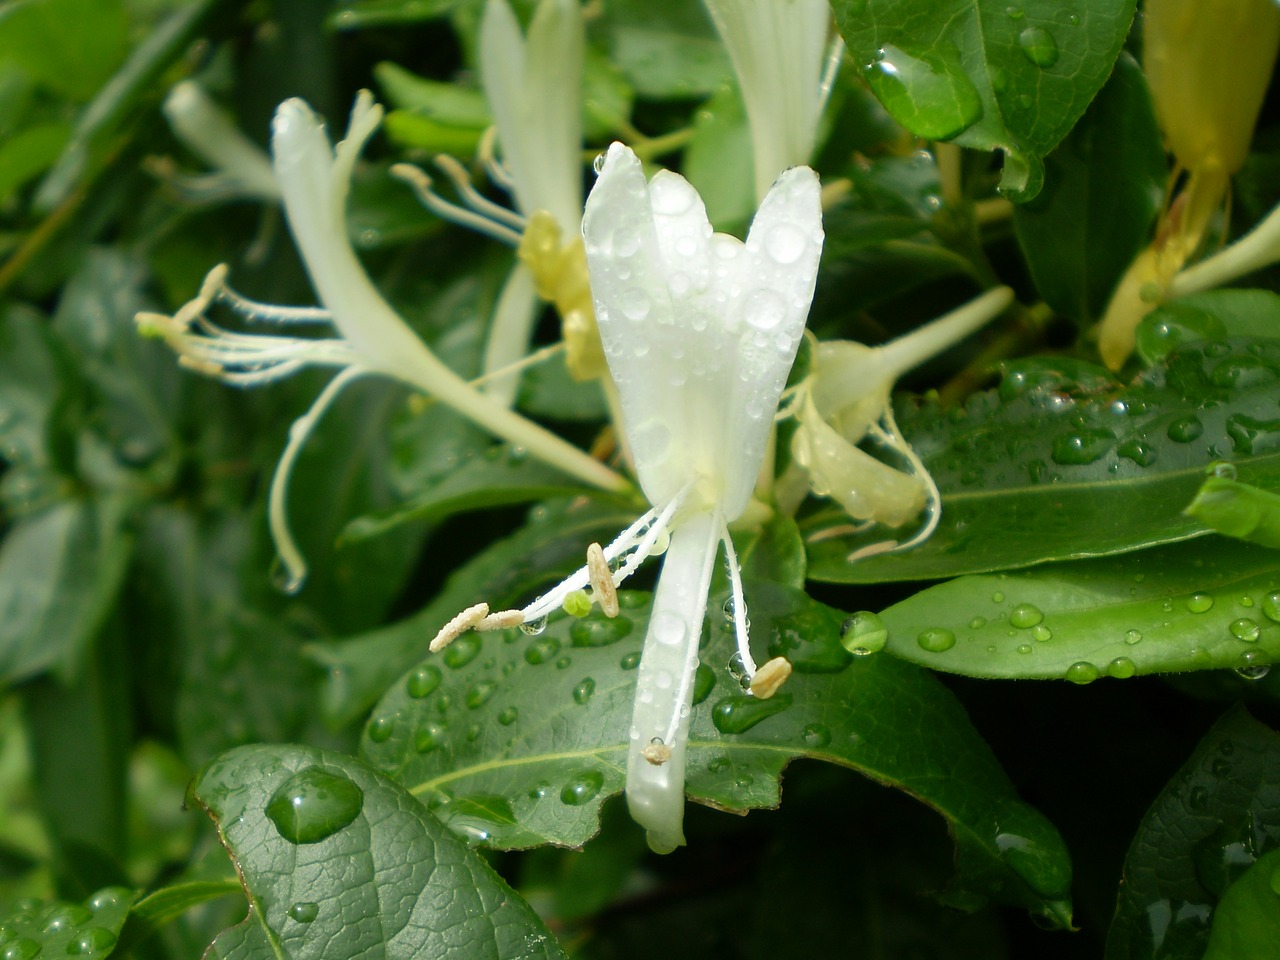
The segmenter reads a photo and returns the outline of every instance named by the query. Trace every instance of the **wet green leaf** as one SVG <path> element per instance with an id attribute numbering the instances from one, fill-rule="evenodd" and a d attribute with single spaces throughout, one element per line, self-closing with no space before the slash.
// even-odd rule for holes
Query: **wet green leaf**
<path id="1" fill-rule="evenodd" d="M 1215 911 L 1208 945 L 1203 960 L 1268 960 L 1273 957 L 1280 940 L 1280 850 L 1273 850 L 1258 859 L 1223 895 Z"/>
<path id="2" fill-rule="evenodd" d="M 985 677 L 1064 679 L 1084 684 L 1100 677 L 1123 679 L 1140 674 L 1212 669 L 1257 670 L 1280 659 L 1280 573 L 1272 551 L 1214 537 L 1118 557 L 1054 564 L 1015 573 L 961 577 L 926 589 L 881 612 L 889 631 L 888 650 L 897 656 L 941 670 Z"/>
<path id="3" fill-rule="evenodd" d="M 790 761 L 805 757 L 845 766 L 920 798 L 945 816 L 956 840 L 959 882 L 975 894 L 1025 906 L 1060 925 L 1069 922 L 1070 865 L 1054 827 L 1017 797 L 993 757 L 967 721 L 958 703 L 927 673 L 886 656 L 853 657 L 840 643 L 843 615 L 780 585 L 755 582 L 746 595 L 758 650 L 789 657 L 796 671 L 779 694 L 767 702 L 746 697 L 726 666 L 734 647 L 730 622 L 714 614 L 703 649 L 690 738 L 687 787 L 690 798 L 725 811 L 771 808 L 780 804 L 780 777 Z M 468 634 L 403 677 L 375 709 L 361 749 L 371 763 L 405 785 L 447 821 L 452 807 L 473 797 L 502 798 L 501 815 L 479 824 L 469 807 L 466 833 L 503 849 L 545 842 L 579 846 L 597 832 L 600 802 L 622 790 L 638 652 L 647 627 L 648 596 L 629 593 L 620 618 L 557 619 L 541 633 Z M 713 597 L 709 609 L 716 612 L 724 598 Z"/>
<path id="4" fill-rule="evenodd" d="M 464 956 L 478 960 L 530 960 L 565 956 L 534 912 L 478 857 L 402 789 L 354 759 L 315 748 L 251 746 L 227 752 L 200 771 L 188 796 L 213 818 L 224 846 L 235 861 L 250 904 L 247 920 L 219 935 L 206 955 L 219 958 L 346 957 L 375 954 L 389 959 L 428 956 Z"/>
<path id="5" fill-rule="evenodd" d="M 1136 349 L 1143 361 L 1149 365 L 1162 362 L 1175 349 L 1183 343 L 1199 340 L 1218 340 L 1229 337 L 1275 337 L 1280 335 L 1280 295 L 1267 290 L 1220 289 L 1194 295 L 1160 305 L 1142 319 L 1136 334 Z"/>
<path id="6" fill-rule="evenodd" d="M 1001 189 L 1014 199 L 1029 200 L 1039 192 L 1044 176 L 1043 158 L 1066 135 L 1107 79 L 1126 35 L 1136 6 L 1131 0 L 1119 3 L 1101 0 L 1066 7 L 1054 0 L 945 0 L 840 0 L 832 6 L 854 62 L 862 66 L 872 88 L 893 117 L 917 135 L 930 139 L 949 139 L 968 147 L 1005 152 Z"/>
<path id="7" fill-rule="evenodd" d="M 1232 537 L 1274 548 L 1280 547 L 1280 496 L 1224 476 L 1209 476 L 1186 509 L 1186 513 L 1219 532 Z"/>
<path id="8" fill-rule="evenodd" d="M 1126 858 L 1116 913 L 1107 938 L 1106 960 L 1200 960 L 1205 954 L 1219 901 L 1256 860 L 1280 847 L 1280 737 L 1237 707 L 1217 723 L 1157 798 L 1141 824 Z M 1232 960 L 1250 955 L 1232 953 Z"/>
<path id="9" fill-rule="evenodd" d="M 927 403 L 900 411 L 898 422 L 939 485 L 943 500 L 942 521 L 933 536 L 915 551 L 867 557 L 851 564 L 846 557 L 868 539 L 843 534 L 849 519 L 833 508 L 800 521 L 810 552 L 810 577 L 851 583 L 934 578 L 1024 566 L 1046 561 L 1108 555 L 1198 536 L 1210 527 L 1181 513 L 1203 481 L 1205 467 L 1218 460 L 1231 460 L 1244 480 L 1264 489 L 1280 489 L 1280 419 L 1275 412 L 1275 384 L 1280 378 L 1280 340 L 1233 338 L 1186 343 L 1125 387 L 1103 369 L 1067 358 L 1030 358 L 1007 365 L 1001 387 L 972 397 L 963 409 L 946 411 Z"/>
<path id="10" fill-rule="evenodd" d="M 86 960 L 103 960 L 112 953 L 137 893 L 120 887 L 107 887 L 96 892 L 81 903 L 56 902 L 52 903 L 29 902 L 20 904 L 14 912 L 0 918 L 0 953 L 15 960 L 42 957 L 80 956 Z"/>
<path id="11" fill-rule="evenodd" d="M 1111 77 L 1080 120 L 1058 147 L 1046 157 L 1045 187 L 1033 201 L 1015 208 L 1014 215 L 1019 239 L 1039 294 L 1057 311 L 1085 326 L 1100 316 L 1124 270 L 1148 239 L 1149 229 L 1162 203 L 1168 168 L 1149 93 L 1140 67 L 1131 57 L 1122 54 Z"/>

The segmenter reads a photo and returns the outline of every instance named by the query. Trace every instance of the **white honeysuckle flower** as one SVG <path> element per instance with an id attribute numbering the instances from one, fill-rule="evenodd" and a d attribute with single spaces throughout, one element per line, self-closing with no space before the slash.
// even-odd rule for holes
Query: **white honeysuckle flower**
<path id="1" fill-rule="evenodd" d="M 269 382 L 308 366 L 333 367 L 340 371 L 293 427 L 273 479 L 269 500 L 269 520 L 289 586 L 297 589 L 307 569 L 287 524 L 285 500 L 288 478 L 303 443 L 323 413 L 350 382 L 369 373 L 393 377 L 426 392 L 494 434 L 594 486 L 617 490 L 626 485 L 617 474 L 569 443 L 479 392 L 442 363 L 377 291 L 356 256 L 347 234 L 345 207 L 353 167 L 365 143 L 379 125 L 382 112 L 368 91 L 361 91 L 352 110 L 346 139 L 332 148 L 322 120 L 300 99 L 287 100 L 276 110 L 272 139 L 275 177 L 281 189 L 287 219 L 307 271 L 323 307 L 282 307 L 253 302 L 227 287 L 225 265 L 211 271 L 197 297 L 171 317 L 147 313 L 137 316 L 142 332 L 164 338 L 180 356 L 182 364 L 232 384 L 246 386 Z M 240 334 L 218 326 L 206 316 L 213 305 L 222 304 L 246 319 L 275 325 L 326 324 L 339 335 L 328 339 L 270 334 Z"/>
<path id="2" fill-rule="evenodd" d="M 763 197 L 776 176 L 785 169 L 808 161 L 814 148 L 819 119 L 844 47 L 838 37 L 830 53 L 826 54 L 831 16 L 828 0 L 704 0 L 733 63 L 751 131 L 757 198 Z"/>
<path id="3" fill-rule="evenodd" d="M 598 340 L 576 289 L 586 290 L 585 280 L 575 281 L 571 273 L 586 274 L 578 239 L 582 212 L 582 78 L 585 43 L 582 10 L 577 0 L 540 0 L 525 36 L 507 0 L 487 0 L 479 31 L 480 81 L 495 122 L 501 164 L 488 155 L 485 164 L 492 179 L 513 196 L 515 212 L 484 199 L 471 184 L 464 169 L 448 157 L 437 158 L 437 165 L 448 175 L 466 208 L 448 203 L 432 191 L 430 178 L 410 165 L 397 165 L 393 172 L 413 185 L 424 205 L 441 216 L 517 247 L 519 256 L 495 309 L 483 360 L 487 392 L 509 406 L 514 400 L 519 377 L 494 373 L 514 367 L 528 351 L 539 297 L 555 305 L 565 321 L 569 368 L 580 379 L 598 376 L 603 366 L 593 346 Z M 538 242 L 529 242 L 532 226 Z M 550 249 L 545 240 L 554 233 Z"/>
<path id="4" fill-rule="evenodd" d="M 188 194 L 206 199 L 234 197 L 245 197 L 272 203 L 280 202 L 281 192 L 273 172 L 271 161 L 264 150 L 247 137 L 195 81 L 185 80 L 173 86 L 161 107 L 174 134 L 186 147 L 216 171 L 203 176 L 174 176 L 175 183 Z"/>
<path id="5" fill-rule="evenodd" d="M 625 789 L 632 816 L 646 829 L 651 848 L 665 853 L 682 844 L 685 756 L 694 679 L 712 569 L 719 547 L 723 545 L 729 577 L 740 668 L 758 696 L 770 696 L 790 670 L 785 661 L 771 662 L 758 672 L 751 654 L 740 573 L 728 527 L 747 506 L 768 445 L 777 405 L 802 335 L 813 292 L 823 239 L 818 177 L 802 166 L 782 173 L 762 203 L 745 242 L 712 231 L 700 196 L 682 177 L 663 170 L 648 183 L 633 151 L 616 143 L 609 149 L 586 205 L 583 232 L 597 319 L 608 363 L 620 395 L 624 433 L 631 447 L 640 484 L 652 507 L 587 566 L 522 610 L 502 612 L 469 624 L 485 630 L 520 623 L 537 625 L 592 584 L 592 601 L 630 575 L 646 557 L 666 552 L 638 674 Z M 601 558 L 613 572 L 608 584 L 601 583 Z M 437 649 L 457 631 L 445 630 L 433 645 Z"/>
<path id="6" fill-rule="evenodd" d="M 834 498 L 853 519 L 899 528 L 928 508 L 927 520 L 911 538 L 902 543 L 890 540 L 869 545 L 850 554 L 850 560 L 894 549 L 904 549 L 924 541 L 934 530 L 940 518 L 940 494 L 929 473 L 897 427 L 892 411 L 891 392 L 900 376 L 957 343 L 1003 312 L 1014 300 L 1011 288 L 997 287 L 931 323 L 883 345 L 872 348 L 852 341 L 819 342 L 814 348 L 810 372 L 787 404 L 799 424 L 791 442 L 794 463 L 805 470 L 814 494 Z M 890 466 L 858 447 L 866 438 L 906 459 L 909 471 Z M 853 526 L 824 531 L 826 537 L 857 531 Z"/>

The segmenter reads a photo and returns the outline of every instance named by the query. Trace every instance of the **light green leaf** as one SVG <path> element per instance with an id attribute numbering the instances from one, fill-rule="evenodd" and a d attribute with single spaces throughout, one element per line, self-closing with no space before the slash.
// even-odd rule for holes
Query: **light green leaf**
<path id="1" fill-rule="evenodd" d="M 1207 478 L 1186 510 L 1187 514 L 1197 519 L 1213 529 L 1228 536 L 1274 548 L 1280 548 L 1280 496 L 1230 478 L 1235 476 L 1233 468 L 1229 477 L 1214 475 Z"/>
<path id="2" fill-rule="evenodd" d="M 1052 0 L 943 0 L 838 0 L 832 6 L 854 62 L 863 65 L 870 85 L 890 113 L 911 132 L 929 139 L 951 139 L 965 147 L 1005 152 L 1001 190 L 1017 200 L 1029 200 L 1039 192 L 1044 176 L 1043 158 L 1066 135 L 1104 83 L 1122 46 L 1134 13 L 1135 0 L 1092 0 L 1067 6 Z"/>
<path id="3" fill-rule="evenodd" d="M 1228 337 L 1280 337 L 1280 295 L 1268 290 L 1220 289 L 1190 296 L 1160 305 L 1140 321 L 1136 336 L 1136 349 L 1143 362 L 1149 365 L 1160 363 L 1181 344 L 1197 340 L 1216 340 Z"/>
<path id="4" fill-rule="evenodd" d="M 1280 939 L 1280 850 L 1273 850 L 1258 859 L 1223 895 L 1215 911 L 1208 944 L 1203 960 L 1271 960 L 1275 955 Z"/>
<path id="5" fill-rule="evenodd" d="M 881 612 L 889 631 L 888 652 L 938 670 L 984 677 L 1064 679 L 1083 684 L 1104 676 L 1122 679 L 1141 674 L 1227 668 L 1255 671 L 1280 659 L 1280 573 L 1273 551 L 1213 537 L 1117 557 L 1054 564 L 1009 574 L 966 576 L 923 590 Z"/>
<path id="6" fill-rule="evenodd" d="M 1022 905 L 1063 926 L 1069 922 L 1070 863 L 1054 828 L 1016 795 L 988 749 L 951 695 L 927 673 L 886 656 L 853 657 L 840 642 L 844 615 L 781 585 L 754 582 L 746 592 L 758 655 L 787 656 L 796 671 L 772 700 L 746 698 L 726 666 L 735 647 L 730 622 L 714 616 L 700 655 L 688 755 L 688 794 L 692 799 L 729 812 L 778 806 L 782 773 L 791 760 L 804 757 L 846 766 L 917 797 L 944 815 L 956 840 L 959 883 L 973 894 Z M 547 842 L 579 846 L 596 833 L 601 802 L 622 790 L 639 652 L 647 625 L 649 595 L 625 592 L 620 617 L 559 618 L 534 637 L 519 631 L 465 635 L 406 675 L 376 707 L 361 749 L 369 762 L 406 785 L 448 823 L 462 804 L 461 831 L 503 849 Z M 724 597 L 713 597 L 709 609 L 719 610 Z"/>
<path id="7" fill-rule="evenodd" d="M 26 127 L 0 145 L 0 201 L 7 200 L 17 189 L 52 165 L 67 142 L 70 130 L 64 122 L 49 122 Z"/>
<path id="8" fill-rule="evenodd" d="M 654 5 L 643 0 L 615 0 L 605 6 L 603 21 L 611 58 L 623 72 L 637 95 L 650 98 L 693 97 L 711 94 L 733 75 L 729 58 L 701 4 L 672 4 Z"/>
<path id="9" fill-rule="evenodd" d="M 1203 960 L 1219 900 L 1256 860 L 1280 848 L 1280 736 L 1235 707 L 1215 725 L 1165 787 L 1143 819 L 1126 857 L 1115 917 L 1108 934 L 1105 960 Z M 1230 954 L 1231 960 L 1244 960 L 1248 955 Z"/>
<path id="10" fill-rule="evenodd" d="M 113 951 L 136 894 L 121 887 L 108 887 L 94 893 L 81 904 L 60 902 L 46 904 L 35 902 L 20 904 L 15 912 L 0 918 L 0 952 L 7 958 L 61 957 L 68 956 L 82 957 L 86 960 L 105 960 Z"/>
<path id="11" fill-rule="evenodd" d="M 401 788 L 354 759 L 335 753 L 306 747 L 253 746 L 234 749 L 205 767 L 193 782 L 188 798 L 212 816 L 224 845 L 235 862 L 251 905 L 244 923 L 221 933 L 211 947 L 208 957 L 269 960 L 377 956 L 393 960 L 428 956 L 472 960 L 530 960 L 565 957 L 535 913 L 477 856 Z"/>
<path id="12" fill-rule="evenodd" d="M 710 222 L 720 230 L 747 222 L 755 210 L 753 161 L 749 126 L 738 85 L 728 82 L 700 107 L 695 116 L 692 137 L 685 152 L 682 172 L 703 198 Z"/>
<path id="13" fill-rule="evenodd" d="M 18 63 L 32 78 L 58 95 L 77 101 L 88 100 L 109 77 L 126 53 L 128 23 L 121 0 L 28 0 L 0 6 L 0 60 Z"/>

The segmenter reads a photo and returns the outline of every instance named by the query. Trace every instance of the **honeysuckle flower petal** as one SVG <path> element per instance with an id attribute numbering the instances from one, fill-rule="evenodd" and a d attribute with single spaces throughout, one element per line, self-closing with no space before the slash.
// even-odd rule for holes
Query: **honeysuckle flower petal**
<path id="1" fill-rule="evenodd" d="M 300 448 L 326 409 L 350 382 L 369 373 L 394 377 L 433 396 L 494 434 L 588 483 L 612 490 L 626 484 L 612 471 L 577 448 L 476 390 L 439 360 L 379 294 L 356 257 L 346 231 L 345 206 L 352 169 L 365 142 L 378 125 L 382 112 L 366 90 L 355 101 L 347 138 L 332 148 L 322 122 L 301 99 L 285 101 L 274 119 L 272 143 L 275 175 L 281 189 L 286 215 L 306 269 L 323 307 L 277 307 L 248 300 L 226 287 L 226 267 L 213 269 L 197 297 L 170 317 L 142 313 L 137 319 L 142 330 L 165 338 L 189 367 L 240 386 L 261 383 L 315 364 L 340 370 L 305 415 L 295 422 L 274 477 L 269 498 L 270 522 L 284 568 L 284 583 L 300 587 L 306 567 L 287 526 L 285 496 L 288 478 Z M 205 314 L 220 302 L 248 320 L 275 324 L 322 323 L 332 326 L 340 336 L 328 339 L 235 333 L 211 322 Z"/>
<path id="2" fill-rule="evenodd" d="M 182 178 L 178 182 L 205 196 L 242 196 L 273 203 L 280 201 L 281 193 L 266 152 L 250 140 L 214 102 L 195 81 L 185 80 L 175 85 L 165 99 L 162 109 L 175 135 L 189 149 L 214 169 L 215 173 L 199 178 Z"/>
<path id="3" fill-rule="evenodd" d="M 888 540 L 857 551 L 851 558 L 919 543 L 931 533 L 939 519 L 940 495 L 926 468 L 896 427 L 890 396 L 898 377 L 965 338 L 1005 310 L 1013 301 L 1013 292 L 1005 286 L 988 291 L 953 312 L 878 348 L 843 340 L 816 344 L 809 374 L 790 406 L 799 424 L 792 440 L 793 462 L 808 472 L 813 493 L 835 499 L 854 520 L 873 522 L 896 528 L 914 519 L 926 505 L 929 509 L 924 525 L 905 543 Z M 886 464 L 857 446 L 867 438 L 907 460 L 907 471 Z"/>
<path id="4" fill-rule="evenodd" d="M 479 44 L 482 86 L 494 117 L 505 168 L 513 184 L 516 203 L 527 218 L 537 210 L 547 210 L 567 234 L 575 234 L 583 209 L 580 154 L 582 142 L 581 93 L 584 47 L 582 13 L 578 0 L 541 0 L 525 38 L 507 0 L 488 0 L 480 27 Z"/>
<path id="5" fill-rule="evenodd" d="M 828 0 L 704 0 L 734 65 L 751 130 L 757 197 L 763 197 L 776 176 L 785 169 L 808 161 L 813 150 L 819 118 L 829 84 L 824 86 L 823 73 L 831 13 Z"/>
<path id="6" fill-rule="evenodd" d="M 477 624 L 479 630 L 519 622 L 536 631 L 553 610 L 580 605 L 581 591 L 592 585 L 592 600 L 607 608 L 614 590 L 649 556 L 665 553 L 638 674 L 630 737 L 626 792 L 630 809 L 655 851 L 668 852 L 683 844 L 685 758 L 694 679 L 712 569 L 718 549 L 723 546 L 730 584 L 738 661 L 747 681 L 755 676 L 739 567 L 727 525 L 745 510 L 764 457 L 775 411 L 801 336 L 812 296 L 823 237 L 818 179 L 809 168 L 783 172 L 761 205 L 745 242 L 712 232 L 700 196 L 683 178 L 663 171 L 647 183 L 637 156 L 616 143 L 607 152 L 583 218 L 583 235 L 595 309 L 608 363 L 621 397 L 623 426 L 643 489 L 653 507 L 605 548 L 591 547 L 586 566 L 522 610 L 493 613 Z M 789 671 L 773 662 L 758 688 L 762 697 L 772 695 Z M 448 625 L 435 642 L 448 642 Z"/>

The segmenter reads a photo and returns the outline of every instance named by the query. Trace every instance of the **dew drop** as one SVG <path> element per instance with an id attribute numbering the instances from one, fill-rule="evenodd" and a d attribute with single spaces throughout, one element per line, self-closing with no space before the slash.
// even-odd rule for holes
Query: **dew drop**
<path id="1" fill-rule="evenodd" d="M 120 887 L 107 887 L 96 892 L 86 902 L 89 909 L 94 912 L 118 906 L 128 895 L 128 891 Z"/>
<path id="2" fill-rule="evenodd" d="M 1042 622 L 1043 614 L 1039 608 L 1029 603 L 1015 605 L 1009 615 L 1009 621 L 1010 625 L 1020 629 L 1028 629 Z"/>
<path id="3" fill-rule="evenodd" d="M 975 616 L 967 623 L 970 630 L 978 630 L 985 626 L 988 621 L 983 616 Z"/>
<path id="4" fill-rule="evenodd" d="M 1190 442 L 1200 437 L 1203 433 L 1203 424 L 1196 416 L 1189 416 L 1172 421 L 1167 428 L 1167 434 L 1170 439 L 1176 442 Z"/>
<path id="5" fill-rule="evenodd" d="M 1033 652 L 1033 645 L 1024 643 L 1016 646 L 1016 652 L 1023 655 L 1029 654 Z"/>
<path id="6" fill-rule="evenodd" d="M 1247 665 L 1236 668 L 1235 673 L 1243 679 L 1250 681 L 1258 681 L 1263 679 L 1269 674 L 1271 667 L 1269 664 L 1247 664 Z"/>
<path id="7" fill-rule="evenodd" d="M 809 749 L 819 749 L 829 744 L 831 737 L 829 729 L 820 723 L 810 723 L 802 729 L 802 741 Z"/>
<path id="8" fill-rule="evenodd" d="M 375 743 L 383 743 L 389 739 L 394 731 L 395 722 L 393 717 L 380 717 L 372 720 L 369 724 L 367 734 L 370 740 Z"/>
<path id="9" fill-rule="evenodd" d="M 1056 42 L 1050 33 L 1041 27 L 1031 26 L 1025 29 L 1019 34 L 1018 43 L 1024 55 L 1035 65 L 1042 68 L 1052 67 L 1057 61 L 1059 57 L 1059 50 Z"/>
<path id="10" fill-rule="evenodd" d="M 1031 635 L 1033 639 L 1039 642 L 1046 642 L 1052 638 L 1052 632 L 1048 627 L 1042 624 L 1038 624 L 1031 629 Z"/>
<path id="11" fill-rule="evenodd" d="M 504 726 L 509 726 L 517 721 L 519 713 L 518 707 L 510 706 L 503 709 L 498 713 L 497 717 L 498 723 Z"/>
<path id="12" fill-rule="evenodd" d="M 780 693 L 769 699 L 761 699 L 751 696 L 731 696 L 718 701 L 712 709 L 712 721 L 719 731 L 726 734 L 742 734 L 764 720 L 785 710 L 791 703 L 790 694 Z"/>
<path id="13" fill-rule="evenodd" d="M 414 749 L 421 754 L 429 753 L 441 747 L 445 742 L 446 732 L 445 727 L 437 723 L 429 723 L 417 731 L 414 740 Z"/>
<path id="14" fill-rule="evenodd" d="M 768 288 L 754 290 L 748 297 L 744 307 L 743 317 L 748 326 L 756 330 L 763 331 L 773 330 L 782 322 L 786 314 L 786 304 L 780 294 Z"/>
<path id="15" fill-rule="evenodd" d="M 571 665 L 572 661 L 568 655 L 559 657 L 554 664 L 558 670 L 565 670 Z"/>
<path id="16" fill-rule="evenodd" d="M 807 246 L 805 234 L 801 229 L 791 223 L 778 223 L 771 228 L 764 241 L 765 253 L 778 264 L 785 265 L 796 262 L 804 252 Z"/>
<path id="17" fill-rule="evenodd" d="M 547 619 L 545 616 L 532 619 L 524 622 L 519 625 L 520 630 L 527 635 L 532 636 L 540 635 L 546 629 L 547 623 Z"/>
<path id="18" fill-rule="evenodd" d="M 633 670 L 637 668 L 641 661 L 641 651 L 633 651 L 623 656 L 620 661 L 620 666 L 622 670 L 627 671 Z"/>
<path id="19" fill-rule="evenodd" d="M 593 170 L 598 176 L 603 172 L 606 161 L 606 153 L 601 153 L 596 155 L 592 163 Z"/>
<path id="20" fill-rule="evenodd" d="M 572 692 L 572 697 L 575 703 L 579 705 L 585 705 L 591 700 L 596 688 L 596 681 L 592 678 L 588 677 L 576 684 Z"/>
<path id="21" fill-rule="evenodd" d="M 570 627 L 569 635 L 572 646 L 582 648 L 591 648 L 608 646 L 628 636 L 632 629 L 632 621 L 622 616 L 610 618 L 597 614 L 588 616 L 573 623 Z"/>
<path id="22" fill-rule="evenodd" d="M 1238 618 L 1230 623 L 1229 630 L 1233 637 L 1244 642 L 1256 642 L 1260 635 L 1260 629 L 1257 623 L 1249 618 Z"/>
<path id="23" fill-rule="evenodd" d="M 1107 669 L 1108 676 L 1118 679 L 1127 679 L 1136 675 L 1137 669 L 1135 662 L 1127 657 L 1118 657 L 1109 662 Z"/>
<path id="24" fill-rule="evenodd" d="M 1117 448 L 1117 452 L 1120 456 L 1130 460 L 1139 466 L 1144 467 L 1150 466 L 1156 462 L 1158 455 L 1156 448 L 1140 439 L 1133 439 L 1123 443 Z"/>
<path id="25" fill-rule="evenodd" d="M 623 314 L 627 319 L 637 322 L 643 320 L 650 314 L 650 300 L 648 295 L 644 290 L 634 286 L 623 292 L 619 298 L 619 306 Z"/>
<path id="26" fill-rule="evenodd" d="M 697 197 L 692 187 L 687 181 L 675 174 L 655 176 L 649 185 L 650 200 L 653 212 L 660 216 L 678 216 L 686 212 L 695 204 Z"/>
<path id="27" fill-rule="evenodd" d="M 578 773 L 565 783 L 560 792 L 561 803 L 571 806 L 580 806 L 586 804 L 598 795 L 603 786 L 603 776 L 600 772 L 593 770 L 585 770 Z"/>
<path id="28" fill-rule="evenodd" d="M 3 960 L 31 960 L 41 952 L 42 947 L 37 941 L 24 937 L 19 937 L 4 945 L 3 950 L 0 955 Z"/>
<path id="29" fill-rule="evenodd" d="M 956 637 L 950 630 L 943 628 L 929 628 L 919 634 L 917 640 L 918 645 L 926 651 L 937 653 L 951 649 L 956 644 Z"/>
<path id="30" fill-rule="evenodd" d="M 444 650 L 443 659 L 446 665 L 452 668 L 461 668 L 471 663 L 479 655 L 483 648 L 483 641 L 479 635 L 472 633 L 467 633 L 455 640 Z"/>
<path id="31" fill-rule="evenodd" d="M 363 804 L 363 791 L 345 775 L 332 773 L 319 767 L 308 767 L 295 773 L 274 791 L 266 806 L 266 814 L 283 838 L 295 844 L 308 844 L 322 841 L 354 821 L 361 811 Z"/>
<path id="32" fill-rule="evenodd" d="M 288 917 L 298 923 L 307 924 L 312 922 L 317 918 L 319 911 L 319 907 L 317 903 L 313 902 L 298 902 L 291 905 L 287 911 Z"/>
<path id="33" fill-rule="evenodd" d="M 288 566 L 281 557 L 276 556 L 271 563 L 268 574 L 269 579 L 274 588 L 285 595 L 292 596 L 297 594 L 305 584 L 305 574 L 292 574 Z"/>
<path id="34" fill-rule="evenodd" d="M 102 927 L 89 927 L 81 932 L 67 944 L 66 951 L 68 955 L 107 954 L 114 947 L 117 941 L 117 935 L 110 930 Z"/>
<path id="35" fill-rule="evenodd" d="M 1265 617 L 1273 621 L 1280 622 L 1280 591 L 1273 591 L 1265 596 L 1262 601 L 1260 608 Z"/>
<path id="36" fill-rule="evenodd" d="M 424 665 L 415 671 L 406 681 L 406 690 L 409 696 L 415 699 L 421 699 L 427 697 L 437 689 L 442 679 L 442 672 L 433 665 Z"/>
<path id="37" fill-rule="evenodd" d="M 993 603 L 1003 603 L 1005 599 L 1005 594 L 1001 591 L 997 591 L 992 594 L 991 599 Z"/>
<path id="38" fill-rule="evenodd" d="M 1186 607 L 1189 612 L 1197 614 L 1204 613 L 1210 610 L 1214 604 L 1214 600 L 1211 595 L 1203 593 L 1194 593 L 1186 600 Z"/>
<path id="39" fill-rule="evenodd" d="M 695 673 L 692 701 L 695 705 L 704 702 L 715 686 L 715 674 L 706 664 L 699 664 Z"/>
<path id="40" fill-rule="evenodd" d="M 659 613 L 651 622 L 649 628 L 649 635 L 655 642 L 669 646 L 677 645 L 683 642 L 688 634 L 688 626 L 683 618 L 670 610 L 666 610 Z"/>
<path id="41" fill-rule="evenodd" d="M 1079 429 L 1057 437 L 1053 443 L 1051 457 L 1057 463 L 1063 465 L 1084 465 L 1094 463 L 1108 453 L 1116 438 L 1110 430 L 1102 428 Z"/>
<path id="42" fill-rule="evenodd" d="M 469 709 L 477 709 L 486 704 L 499 687 L 495 680 L 480 680 L 468 689 L 465 698 L 465 703 Z"/>
<path id="43" fill-rule="evenodd" d="M 948 139 L 957 135 L 977 121 L 982 116 L 982 102 L 977 90 L 959 65 L 933 55 L 917 56 L 887 43 L 877 53 L 875 59 L 864 67 L 865 77 L 877 97 L 892 116 L 917 135 L 929 139 Z"/>
<path id="44" fill-rule="evenodd" d="M 1129 645 L 1135 645 L 1139 643 L 1143 640 L 1143 635 L 1138 629 L 1129 629 L 1124 634 L 1123 638 L 1125 643 Z"/>
<path id="45" fill-rule="evenodd" d="M 1066 669 L 1065 679 L 1073 683 L 1081 685 L 1090 683 L 1098 678 L 1099 672 L 1096 666 L 1089 662 L 1081 661 L 1073 664 Z"/>
<path id="46" fill-rule="evenodd" d="M 855 656 L 864 656 L 875 653 L 883 649 L 888 639 L 888 631 L 881 618 L 873 612 L 861 611 L 850 616 L 841 626 L 841 642 L 845 649 Z"/>
<path id="47" fill-rule="evenodd" d="M 560 650 L 560 642 L 556 637 L 544 636 L 538 638 L 527 647 L 524 652 L 524 659 L 531 665 L 539 665 L 553 659 Z"/>

